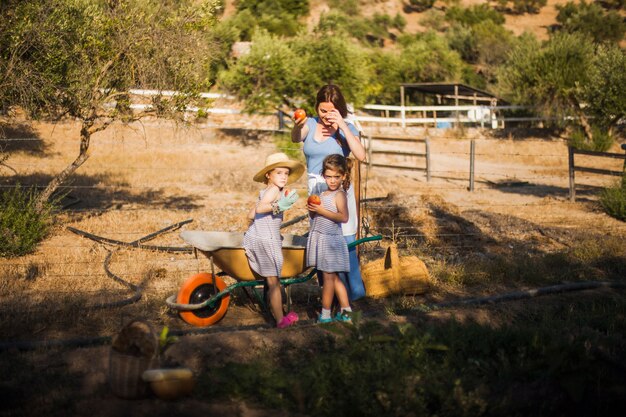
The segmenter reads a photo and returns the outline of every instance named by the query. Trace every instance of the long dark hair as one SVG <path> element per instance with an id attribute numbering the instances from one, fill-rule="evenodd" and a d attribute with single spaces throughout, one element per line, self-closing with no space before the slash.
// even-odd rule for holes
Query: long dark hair
<path id="1" fill-rule="evenodd" d="M 350 185 L 351 180 L 352 160 L 344 157 L 343 155 L 337 154 L 332 154 L 327 156 L 324 160 L 322 164 L 322 169 L 321 173 L 323 177 L 326 170 L 330 169 L 339 173 L 346 176 L 342 184 L 343 189 L 347 191 Z"/>
<path id="2" fill-rule="evenodd" d="M 318 92 L 316 97 L 315 110 L 317 110 L 320 103 L 325 102 L 331 102 L 339 112 L 343 118 L 347 117 L 348 113 L 347 105 L 344 97 L 340 89 L 337 85 L 331 84 L 327 84 L 321 88 Z"/>

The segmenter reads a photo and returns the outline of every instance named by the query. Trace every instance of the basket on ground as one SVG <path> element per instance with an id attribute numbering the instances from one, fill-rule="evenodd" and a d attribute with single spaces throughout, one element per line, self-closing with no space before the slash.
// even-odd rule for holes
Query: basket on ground
<path id="1" fill-rule="evenodd" d="M 431 279 L 426 266 L 419 258 L 412 256 L 400 257 L 398 253 L 397 245 L 393 242 L 387 249 L 383 258 L 378 260 L 372 261 L 364 265 L 361 269 L 362 277 L 366 290 L 366 294 L 371 297 L 377 298 L 395 295 L 412 295 L 425 293 L 429 288 L 431 284 Z"/>

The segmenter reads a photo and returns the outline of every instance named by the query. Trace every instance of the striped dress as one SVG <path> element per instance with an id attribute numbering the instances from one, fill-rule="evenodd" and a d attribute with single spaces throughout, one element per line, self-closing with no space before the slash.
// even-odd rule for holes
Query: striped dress
<path id="1" fill-rule="evenodd" d="M 273 276 L 280 277 L 280 273 L 283 265 L 282 242 L 282 238 L 280 234 L 280 228 L 283 218 L 282 212 L 277 215 L 270 213 L 256 213 L 254 220 L 244 235 L 243 244 L 250 267 L 255 272 L 264 277 Z M 259 197 L 260 202 L 266 190 L 261 190 Z"/>
<path id="2" fill-rule="evenodd" d="M 333 221 L 321 215 L 317 214 L 312 219 L 307 245 L 307 266 L 315 266 L 319 271 L 332 272 L 349 272 L 350 268 L 348 248 L 342 232 L 341 223 Z M 332 192 L 326 192 L 321 195 L 321 203 L 325 209 L 337 213 L 337 208 L 335 202 L 336 192 L 345 192 L 337 190 Z"/>

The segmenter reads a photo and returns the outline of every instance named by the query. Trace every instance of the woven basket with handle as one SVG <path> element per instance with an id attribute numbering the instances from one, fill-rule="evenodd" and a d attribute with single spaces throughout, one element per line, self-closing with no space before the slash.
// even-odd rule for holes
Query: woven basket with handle
<path id="1" fill-rule="evenodd" d="M 426 266 L 423 261 L 414 256 L 400 257 L 398 253 L 397 245 L 393 242 L 387 249 L 383 258 L 378 260 L 372 261 L 364 265 L 361 269 L 362 277 L 366 290 L 366 294 L 371 297 L 376 298 L 385 297 L 393 295 L 405 295 L 422 294 L 429 290 L 431 283 L 431 279 Z"/>

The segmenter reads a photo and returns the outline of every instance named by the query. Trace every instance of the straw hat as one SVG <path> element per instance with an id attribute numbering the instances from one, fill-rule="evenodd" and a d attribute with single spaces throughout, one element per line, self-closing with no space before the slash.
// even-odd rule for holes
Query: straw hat
<path id="1" fill-rule="evenodd" d="M 280 167 L 289 168 L 290 172 L 287 183 L 291 183 L 299 179 L 304 172 L 305 168 L 303 164 L 297 161 L 292 160 L 284 153 L 274 153 L 267 156 L 264 167 L 253 177 L 253 181 L 264 183 L 266 179 L 265 174 L 276 168 Z"/>

